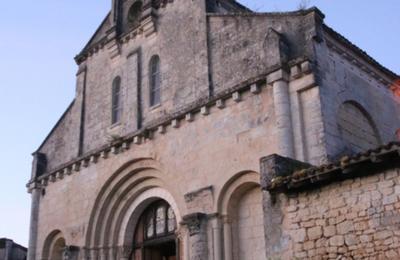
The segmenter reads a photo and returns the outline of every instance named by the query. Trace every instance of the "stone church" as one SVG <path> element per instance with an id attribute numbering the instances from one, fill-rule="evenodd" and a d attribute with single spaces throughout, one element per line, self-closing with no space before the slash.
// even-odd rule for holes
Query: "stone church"
<path id="1" fill-rule="evenodd" d="M 111 10 L 87 44 L 77 56 L 76 95 L 71 104 L 34 154 L 31 178 L 27 185 L 32 197 L 30 236 L 28 259 L 55 260 L 61 259 L 100 260 L 243 260 L 282 259 L 400 259 L 400 144 L 396 135 L 400 126 L 400 78 L 324 23 L 324 14 L 316 8 L 283 13 L 256 13 L 232 0 L 112 0 Z"/>

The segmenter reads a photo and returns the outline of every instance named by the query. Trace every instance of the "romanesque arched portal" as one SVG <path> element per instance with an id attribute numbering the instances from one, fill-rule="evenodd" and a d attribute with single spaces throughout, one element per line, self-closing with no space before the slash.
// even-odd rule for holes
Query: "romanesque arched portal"
<path id="1" fill-rule="evenodd" d="M 172 257 L 177 256 L 168 252 L 179 248 L 176 242 L 179 236 L 181 217 L 177 204 L 169 188 L 163 180 L 160 169 L 152 159 L 143 159 L 130 162 L 122 167 L 108 180 L 99 193 L 92 211 L 87 233 L 85 254 L 88 259 L 127 259 L 143 260 L 145 252 L 153 251 L 157 253 Z M 153 215 L 152 223 L 153 233 L 145 235 L 141 229 L 151 224 L 145 222 L 149 216 L 152 209 Z M 159 222 L 155 221 L 163 216 L 168 217 Z M 135 249 L 141 249 L 141 254 L 137 253 Z M 165 229 L 161 228 L 162 223 L 166 224 Z M 171 246 L 163 251 L 163 247 L 167 247 Z M 160 228 L 157 230 L 157 223 Z"/>

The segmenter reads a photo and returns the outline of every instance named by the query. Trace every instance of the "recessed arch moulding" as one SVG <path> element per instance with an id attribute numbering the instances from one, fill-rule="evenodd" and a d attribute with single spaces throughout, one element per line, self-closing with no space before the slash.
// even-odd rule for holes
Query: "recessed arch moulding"
<path id="1" fill-rule="evenodd" d="M 128 257 L 131 252 L 136 224 L 140 216 L 147 206 L 156 200 L 163 199 L 171 206 L 175 213 L 178 224 L 182 218 L 181 213 L 185 210 L 178 207 L 179 204 L 176 199 L 178 197 L 163 179 L 162 172 L 157 164 L 152 159 L 143 159 L 143 160 L 132 162 L 115 173 L 106 183 L 101 190 L 95 202 L 90 218 L 86 236 L 85 255 L 92 258 L 101 257 L 112 259 L 124 259 Z"/>

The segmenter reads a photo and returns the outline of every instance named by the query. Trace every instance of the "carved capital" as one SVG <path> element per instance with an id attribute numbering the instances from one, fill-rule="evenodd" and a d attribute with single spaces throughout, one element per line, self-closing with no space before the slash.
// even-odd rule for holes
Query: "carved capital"
<path id="1" fill-rule="evenodd" d="M 194 214 L 190 214 L 183 217 L 183 222 L 181 223 L 187 226 L 189 231 L 189 235 L 192 236 L 198 234 L 203 231 L 203 224 L 206 220 L 207 217 L 206 214 L 202 213 L 192 213 Z"/>

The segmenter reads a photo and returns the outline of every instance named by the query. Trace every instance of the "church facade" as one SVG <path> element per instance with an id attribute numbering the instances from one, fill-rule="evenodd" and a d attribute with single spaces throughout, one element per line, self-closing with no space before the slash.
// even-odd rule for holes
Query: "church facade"
<path id="1" fill-rule="evenodd" d="M 282 13 L 256 13 L 232 0 L 113 0 L 111 10 L 88 43 L 75 59 L 78 65 L 75 99 L 34 154 L 32 175 L 27 187 L 32 196 L 30 237 L 28 259 L 208 260 L 323 259 L 379 257 L 400 257 L 400 200 L 399 143 L 395 143 L 400 123 L 399 76 L 386 68 L 325 24 L 323 13 L 316 8 Z"/>

